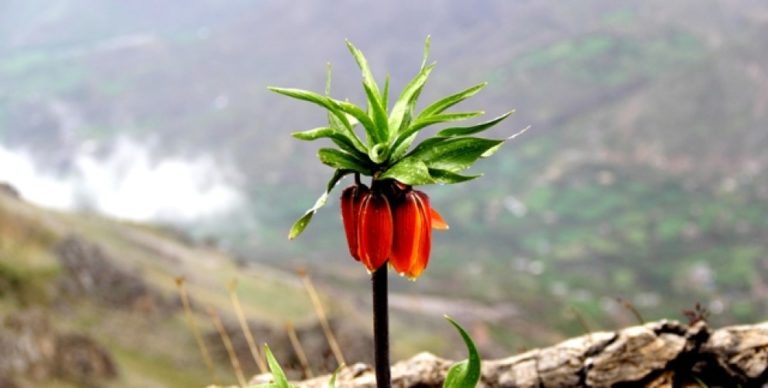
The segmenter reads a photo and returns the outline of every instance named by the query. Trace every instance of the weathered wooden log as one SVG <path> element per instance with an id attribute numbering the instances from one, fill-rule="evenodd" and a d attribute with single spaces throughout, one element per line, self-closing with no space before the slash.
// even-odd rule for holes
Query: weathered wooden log
<path id="1" fill-rule="evenodd" d="M 598 332 L 571 339 L 551 347 L 532 350 L 509 358 L 483 361 L 481 387 L 599 387 L 622 386 L 657 387 L 768 387 L 768 322 L 751 325 L 733 326 L 711 331 L 703 320 L 690 326 L 672 321 L 661 321 L 627 328 L 614 332 Z M 453 362 L 427 353 L 422 353 L 410 359 L 395 364 L 392 369 L 393 387 L 440 387 L 447 370 Z M 337 379 L 337 387 L 375 387 L 375 378 L 369 365 L 357 364 L 341 369 Z M 330 376 L 322 377 L 297 383 L 298 387 L 313 388 L 326 386 Z M 269 381 L 269 374 L 254 377 L 254 382 Z"/>

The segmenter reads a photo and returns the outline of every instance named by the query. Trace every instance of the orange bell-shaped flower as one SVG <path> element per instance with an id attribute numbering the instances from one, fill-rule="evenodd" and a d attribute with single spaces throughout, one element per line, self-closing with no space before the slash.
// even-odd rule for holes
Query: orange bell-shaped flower
<path id="1" fill-rule="evenodd" d="M 393 218 L 388 198 L 382 193 L 376 190 L 363 194 L 360 206 L 358 225 L 358 249 L 360 261 L 365 265 L 369 272 L 374 272 L 386 262 L 390 255 L 392 249 L 393 233 Z"/>
<path id="2" fill-rule="evenodd" d="M 374 272 L 389 260 L 394 269 L 401 274 L 413 279 L 417 278 L 427 266 L 431 248 L 431 229 L 446 230 L 448 226 L 439 213 L 431 208 L 428 196 L 422 192 L 395 181 L 376 181 L 371 189 L 362 184 L 358 183 L 345 189 L 341 197 L 341 213 L 349 249 L 351 256 L 365 265 L 369 272 Z"/>
<path id="3" fill-rule="evenodd" d="M 359 218 L 362 200 L 365 195 L 370 193 L 368 187 L 362 184 L 358 184 L 349 187 L 344 190 L 341 197 L 341 205 L 342 219 L 349 249 L 350 255 L 358 261 L 360 260 L 358 234 L 359 224 Z"/>
<path id="4" fill-rule="evenodd" d="M 430 206 L 428 196 L 422 192 L 408 189 L 396 203 L 393 207 L 394 237 L 390 262 L 394 269 L 401 274 L 413 279 L 417 278 L 427 266 L 431 247 L 431 234 L 433 215 Z M 437 214 L 442 226 L 447 226 L 441 217 Z"/>

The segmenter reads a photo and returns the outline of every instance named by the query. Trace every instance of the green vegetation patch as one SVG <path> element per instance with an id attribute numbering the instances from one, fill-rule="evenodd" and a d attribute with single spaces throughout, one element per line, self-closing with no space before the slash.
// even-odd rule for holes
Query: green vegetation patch
<path id="1" fill-rule="evenodd" d="M 677 68 L 682 65 L 690 64 L 701 58 L 704 52 L 704 45 L 699 38 L 689 33 L 681 31 L 667 31 L 656 35 L 640 37 L 610 33 L 600 33 L 567 39 L 529 52 L 513 62 L 513 72 L 539 71 L 545 68 L 577 81 L 594 82 L 601 84 L 615 85 L 646 77 L 653 77 L 665 71 Z"/>

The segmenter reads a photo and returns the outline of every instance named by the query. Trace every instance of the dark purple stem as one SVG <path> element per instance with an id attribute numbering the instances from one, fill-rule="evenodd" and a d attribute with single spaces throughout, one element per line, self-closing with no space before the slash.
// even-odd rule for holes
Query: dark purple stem
<path id="1" fill-rule="evenodd" d="M 375 367 L 377 386 L 379 388 L 391 388 L 389 343 L 388 306 L 388 291 L 387 264 L 384 264 L 372 274 L 373 310 L 374 347 L 375 355 Z"/>

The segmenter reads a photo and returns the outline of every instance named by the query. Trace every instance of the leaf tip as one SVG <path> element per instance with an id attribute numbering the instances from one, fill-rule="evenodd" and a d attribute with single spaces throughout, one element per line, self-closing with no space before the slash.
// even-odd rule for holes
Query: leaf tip
<path id="1" fill-rule="evenodd" d="M 531 127 L 531 125 L 528 125 L 528 126 L 506 138 L 505 141 L 507 140 L 511 140 L 523 134 L 528 131 Z M 514 112 L 513 110 L 510 114 Z"/>

